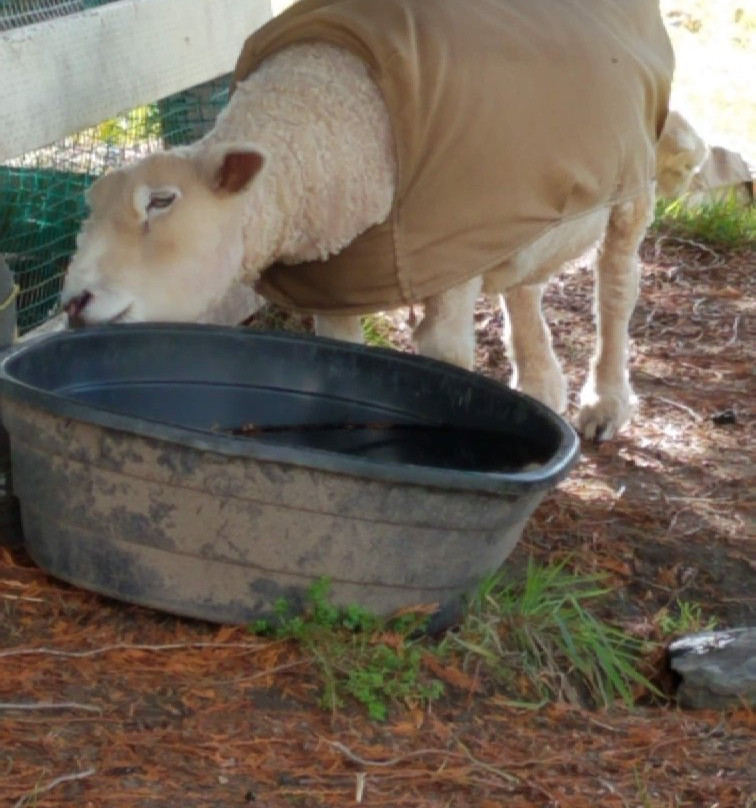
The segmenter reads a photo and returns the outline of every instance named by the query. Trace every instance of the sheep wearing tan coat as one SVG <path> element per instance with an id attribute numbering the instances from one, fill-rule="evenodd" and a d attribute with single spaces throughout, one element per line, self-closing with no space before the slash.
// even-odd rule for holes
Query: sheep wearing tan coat
<path id="1" fill-rule="evenodd" d="M 601 239 L 596 295 L 597 345 L 581 400 L 579 426 L 588 439 L 610 438 L 629 417 L 633 399 L 628 373 L 628 322 L 638 294 L 637 250 L 653 211 L 654 147 L 665 117 L 673 59 L 654 0 L 478 0 L 463 4 L 453 0 L 304 0 L 250 38 L 240 58 L 235 92 L 210 133 L 193 146 L 158 154 L 102 177 L 89 190 L 91 214 L 80 235 L 62 293 L 71 320 L 86 323 L 200 319 L 240 280 L 277 302 L 315 313 L 317 334 L 352 340 L 362 339 L 358 314 L 421 302 L 425 315 L 413 334 L 419 353 L 472 368 L 474 351 L 473 306 L 480 293 L 502 296 L 515 386 L 561 412 L 567 404 L 566 385 L 539 305 L 544 283 L 561 266 Z"/>

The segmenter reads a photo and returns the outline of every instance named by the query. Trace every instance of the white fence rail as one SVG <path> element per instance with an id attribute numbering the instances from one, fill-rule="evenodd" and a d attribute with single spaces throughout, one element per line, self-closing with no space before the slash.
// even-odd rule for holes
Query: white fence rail
<path id="1" fill-rule="evenodd" d="M 51 143 L 133 107 L 151 102 L 231 71 L 245 37 L 266 22 L 283 3 L 269 0 L 121 0 L 112 4 L 0 33 L 0 163 Z"/>

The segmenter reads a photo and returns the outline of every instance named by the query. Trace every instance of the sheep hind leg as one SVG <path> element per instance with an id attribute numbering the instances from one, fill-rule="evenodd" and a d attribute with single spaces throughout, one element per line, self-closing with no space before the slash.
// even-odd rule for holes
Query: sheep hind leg
<path id="1" fill-rule="evenodd" d="M 629 418 L 635 403 L 635 397 L 629 381 L 629 321 L 637 300 L 639 291 L 639 265 L 638 250 L 653 215 L 653 193 L 613 207 L 596 269 L 595 306 L 597 341 L 587 381 L 581 393 L 581 407 L 578 418 L 578 426 L 584 437 L 597 442 L 611 438 Z"/>
<path id="2" fill-rule="evenodd" d="M 482 284 L 481 278 L 477 277 L 458 286 L 424 300 L 424 315 L 422 320 L 413 332 L 413 340 L 418 351 L 421 355 L 450 363 L 469 370 L 474 368 L 475 349 L 474 309 L 476 301 L 481 292 Z"/>
<path id="3" fill-rule="evenodd" d="M 361 317 L 357 315 L 316 315 L 315 320 L 315 331 L 317 335 L 359 344 L 364 342 Z"/>
<path id="4" fill-rule="evenodd" d="M 541 303 L 545 284 L 535 284 L 515 287 L 500 295 L 501 304 L 505 319 L 504 340 L 512 367 L 511 387 L 534 397 L 558 413 L 564 412 L 567 406 L 567 383 L 551 344 L 551 334 L 542 312 Z"/>

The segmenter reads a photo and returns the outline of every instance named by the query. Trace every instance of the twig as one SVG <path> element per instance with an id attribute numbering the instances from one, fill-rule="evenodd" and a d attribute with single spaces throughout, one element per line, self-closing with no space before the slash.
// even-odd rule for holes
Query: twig
<path id="1" fill-rule="evenodd" d="M 120 643 L 103 646 L 85 651 L 66 651 L 47 647 L 19 649 L 0 651 L 0 658 L 29 655 L 45 655 L 69 658 L 86 658 L 103 654 L 113 651 L 125 650 L 150 651 L 166 651 L 193 648 L 201 649 L 208 648 L 218 649 L 223 648 L 232 648 L 245 649 L 250 651 L 255 650 L 260 646 L 248 643 L 223 643 L 201 642 L 191 642 L 189 643 L 175 643 L 155 645 Z"/>
<path id="2" fill-rule="evenodd" d="M 598 778 L 598 782 L 612 794 L 617 795 L 618 793 L 612 784 L 607 780 L 603 778 Z"/>
<path id="3" fill-rule="evenodd" d="M 458 740 L 458 744 L 466 756 L 473 765 L 491 773 L 510 783 L 521 783 L 521 779 L 497 767 L 479 760 L 475 758 L 462 742 Z"/>
<path id="4" fill-rule="evenodd" d="M 218 680 L 221 682 L 235 685 L 271 676 L 309 663 L 307 659 L 298 659 L 291 662 L 286 663 L 249 675 L 227 680 Z"/>
<path id="5" fill-rule="evenodd" d="M 725 730 L 726 722 L 723 716 L 716 725 L 707 732 L 693 737 L 688 736 L 690 740 L 705 740 Z M 645 750 L 646 756 L 665 746 L 684 743 L 684 739 L 680 737 L 672 737 L 651 745 Z"/>
<path id="6" fill-rule="evenodd" d="M 431 748 L 416 750 L 400 756 L 386 760 L 377 761 L 364 758 L 351 751 L 348 747 L 337 741 L 332 741 L 320 736 L 323 741 L 339 751 L 345 756 L 353 762 L 362 766 L 379 767 L 390 767 L 411 758 L 440 754 L 448 757 L 454 754 L 444 750 Z"/>
<path id="7" fill-rule="evenodd" d="M 733 332 L 732 336 L 725 345 L 727 347 L 731 346 L 737 342 L 739 338 L 738 333 L 741 317 L 740 315 L 737 315 L 734 320 L 733 327 Z"/>
<path id="8" fill-rule="evenodd" d="M 676 236 L 664 235 L 659 238 L 659 249 L 664 241 L 673 241 L 699 250 L 710 255 L 713 259 L 712 263 L 704 266 L 703 268 L 711 268 L 722 264 L 723 260 L 722 256 L 714 250 L 702 243 L 694 240 Z"/>
<path id="9" fill-rule="evenodd" d="M 102 708 L 96 706 L 74 702 L 46 702 L 24 703 L 16 703 L 0 702 L 0 710 L 58 710 L 73 709 L 102 714 Z"/>
<path id="10" fill-rule="evenodd" d="M 523 783 L 533 790 L 538 792 L 545 796 L 549 802 L 549 805 L 558 806 L 559 803 L 556 797 L 542 785 L 532 780 L 522 780 Z"/>
<path id="11" fill-rule="evenodd" d="M 707 491 L 697 496 L 665 496 L 665 501 L 669 503 L 676 503 L 674 502 L 686 503 L 690 502 L 697 503 L 705 503 L 708 505 L 731 505 L 732 499 L 727 497 L 717 498 L 708 495 L 717 489 L 716 485 Z"/>
<path id="12" fill-rule="evenodd" d="M 392 767 L 411 758 L 422 757 L 428 755 L 441 755 L 447 758 L 459 758 L 463 755 L 446 750 L 429 748 L 412 751 L 404 755 L 386 760 L 378 761 L 369 760 L 356 754 L 343 744 L 337 741 L 331 741 L 321 736 L 322 740 L 342 753 L 353 762 L 366 767 Z M 523 783 L 520 778 L 497 767 L 475 758 L 472 754 L 460 741 L 457 742 L 465 758 L 477 768 L 495 775 L 509 783 Z M 528 763 L 541 762 L 539 761 L 529 761 Z"/>
<path id="13" fill-rule="evenodd" d="M 588 717 L 588 721 L 593 724 L 607 731 L 618 734 L 625 734 L 625 729 L 619 729 L 610 725 L 601 722 L 589 716 Z"/>
<path id="14" fill-rule="evenodd" d="M 686 405 L 668 398 L 660 396 L 652 396 L 653 399 L 660 401 L 668 405 L 681 410 L 687 413 L 693 417 L 695 421 L 700 423 L 703 419 L 701 415 L 691 408 Z"/>
<path id="15" fill-rule="evenodd" d="M 92 768 L 79 773 L 60 776 L 54 779 L 44 786 L 34 788 L 32 791 L 18 799 L 11 808 L 23 808 L 30 800 L 35 799 L 40 795 L 49 791 L 61 784 L 67 782 L 84 779 L 91 776 L 96 773 L 96 769 Z"/>
<path id="16" fill-rule="evenodd" d="M 42 603 L 45 601 L 41 598 L 37 598 L 33 597 L 8 594 L 3 593 L 2 598 L 7 600 L 16 601 L 38 603 Z"/>
<path id="17" fill-rule="evenodd" d="M 359 804 L 363 799 L 365 784 L 367 776 L 365 772 L 359 772 L 356 776 L 355 798 L 355 802 Z"/>
<path id="18" fill-rule="evenodd" d="M 522 782 L 519 778 L 500 769 L 475 758 L 461 742 L 457 742 L 463 754 L 446 749 L 427 748 L 413 751 L 397 757 L 381 761 L 369 760 L 358 755 L 352 751 L 342 743 L 319 736 L 321 740 L 338 750 L 353 762 L 363 766 L 382 767 L 391 767 L 408 759 L 430 755 L 441 755 L 447 758 L 465 758 L 477 767 L 495 774 L 500 778 L 513 782 Z M 530 759 L 518 761 L 511 761 L 508 765 L 512 768 L 530 768 L 536 766 L 559 764 L 564 764 L 566 760 L 562 754 L 545 759 Z"/>

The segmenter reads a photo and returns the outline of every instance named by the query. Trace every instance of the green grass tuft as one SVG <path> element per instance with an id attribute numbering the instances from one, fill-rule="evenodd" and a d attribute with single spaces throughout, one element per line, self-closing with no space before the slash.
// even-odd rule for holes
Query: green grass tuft
<path id="1" fill-rule="evenodd" d="M 463 627 L 444 641 L 447 650 L 462 653 L 468 666 L 482 659 L 490 676 L 516 703 L 537 706 L 551 700 L 560 700 L 581 706 L 609 706 L 619 699 L 632 707 L 636 685 L 645 691 L 654 691 L 653 685 L 637 670 L 644 645 L 642 641 L 597 618 L 591 610 L 608 592 L 599 576 L 578 575 L 566 569 L 564 563 L 539 566 L 530 559 L 524 580 L 509 581 L 499 572 L 478 589 Z"/>
<path id="2" fill-rule="evenodd" d="M 652 231 L 662 235 L 666 234 L 728 248 L 746 248 L 756 246 L 756 205 L 747 206 L 731 197 L 700 206 L 687 206 L 683 200 L 658 200 L 656 208 L 656 216 Z"/>

